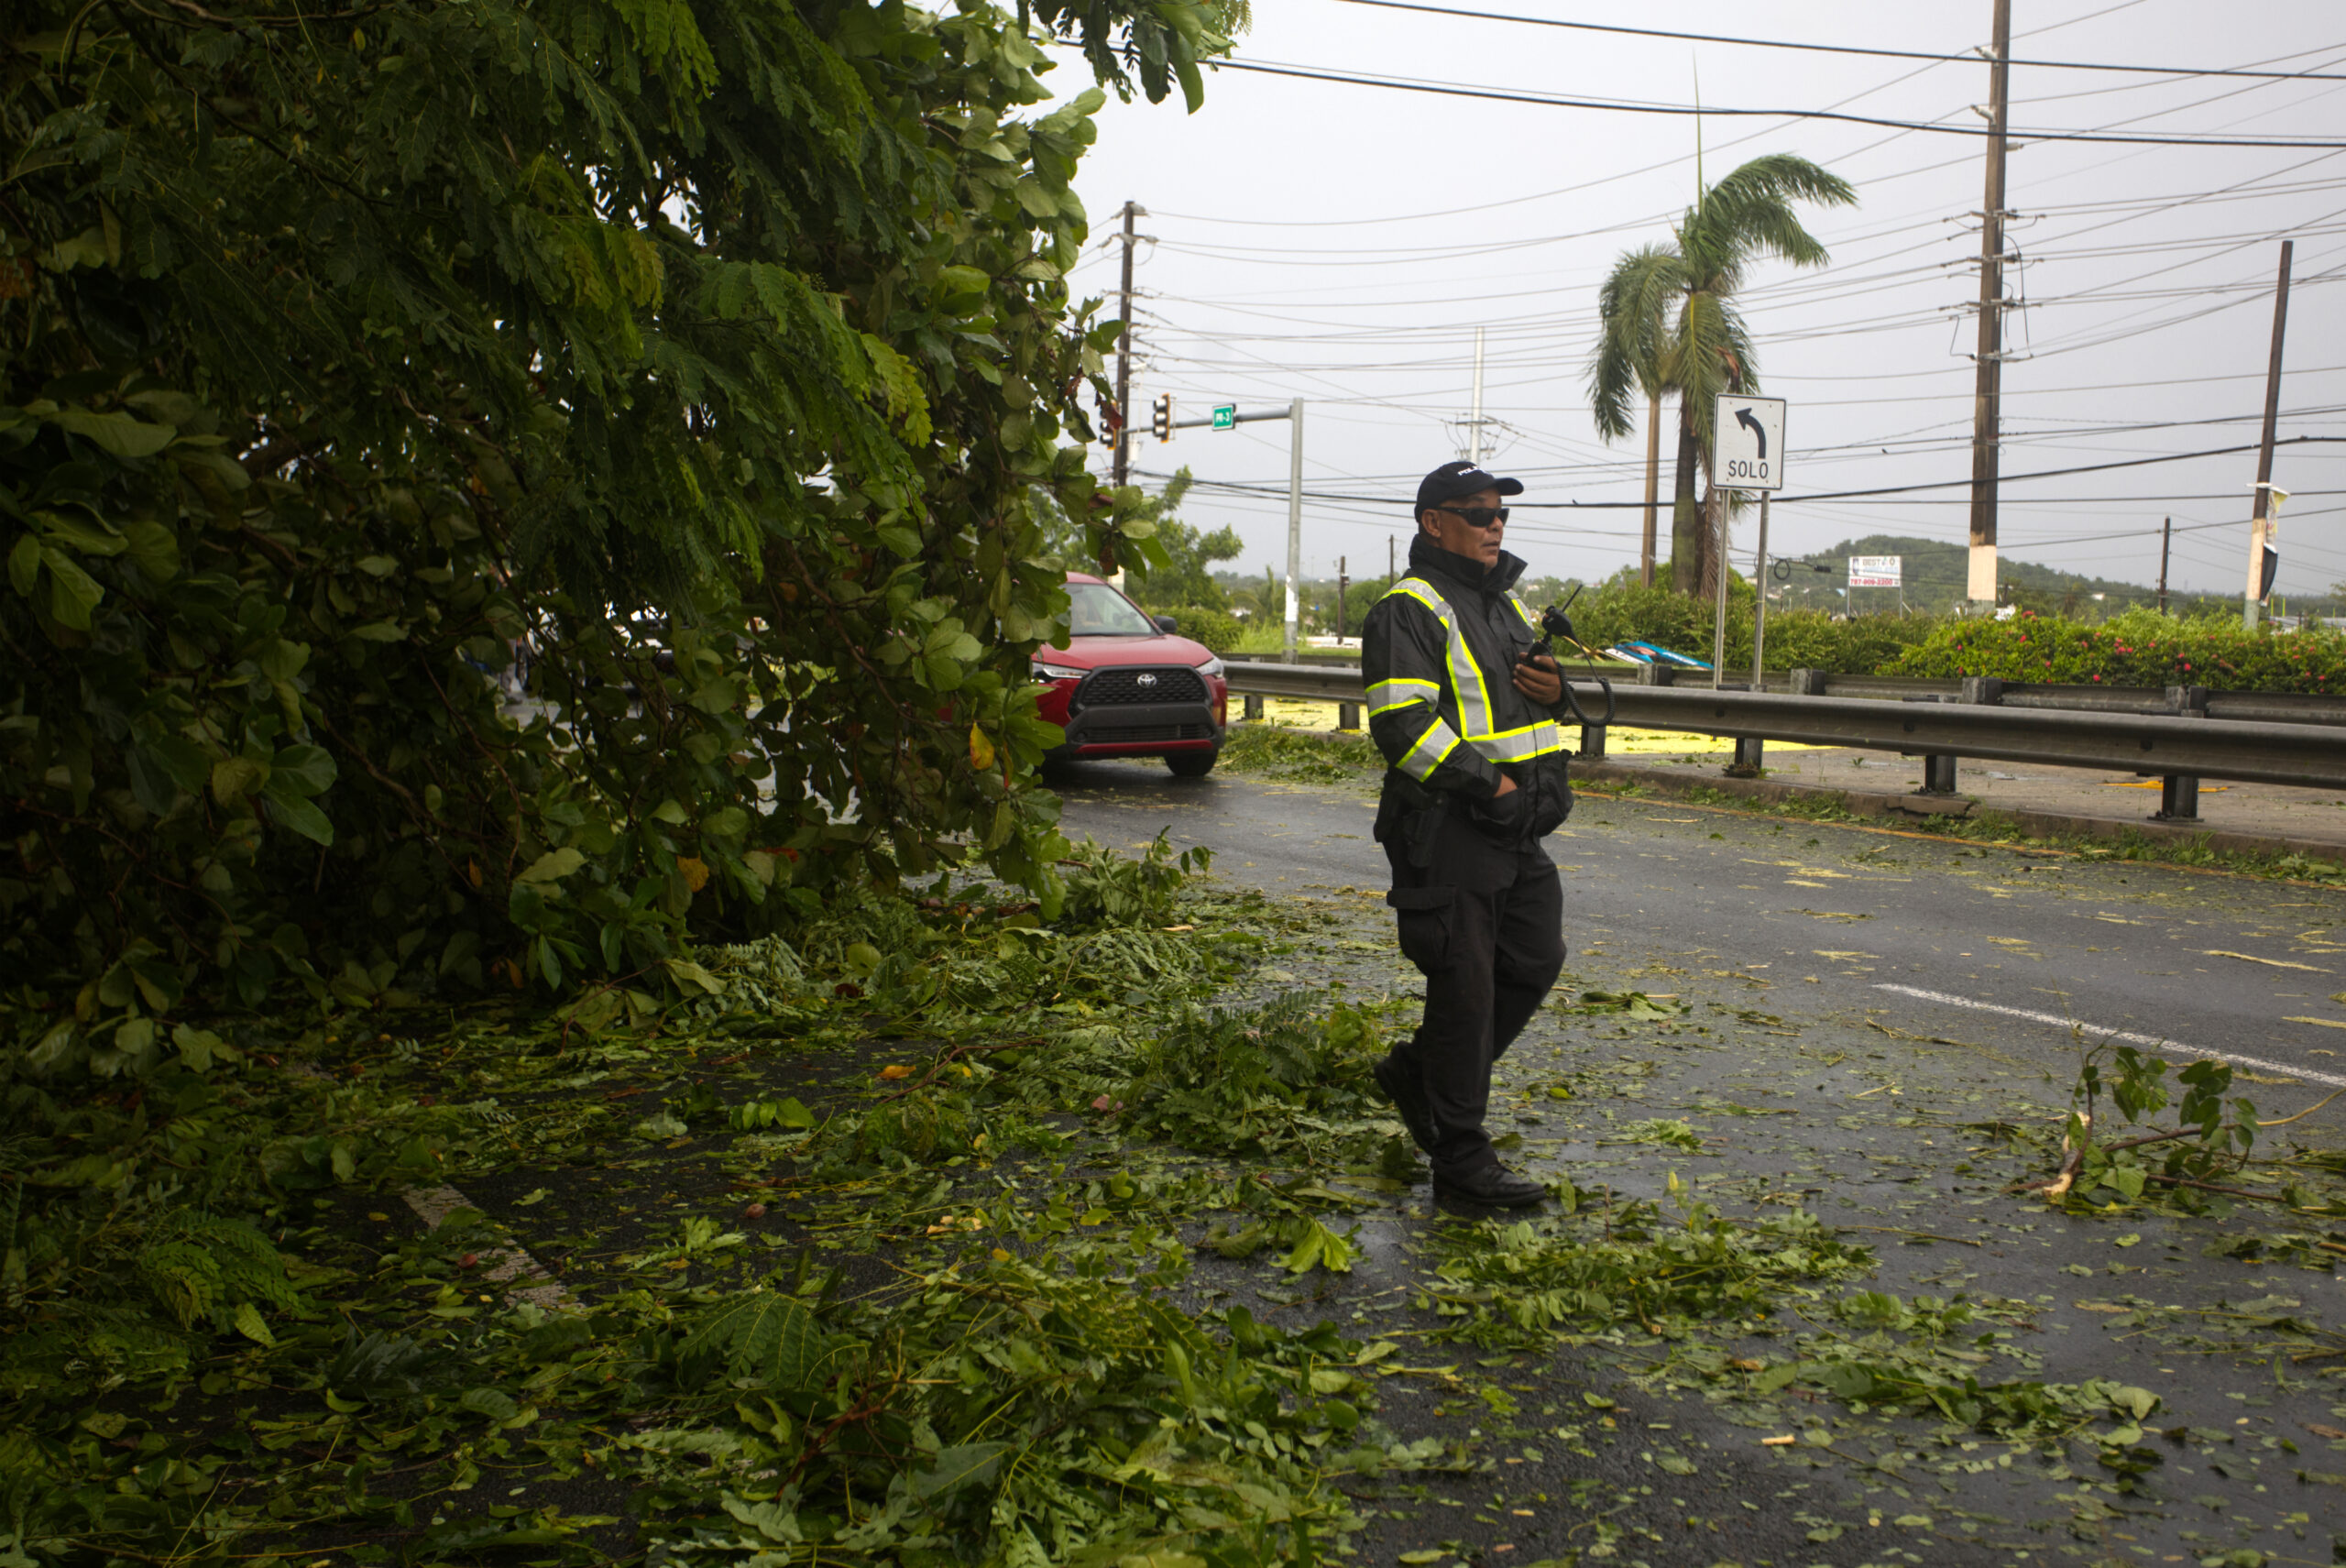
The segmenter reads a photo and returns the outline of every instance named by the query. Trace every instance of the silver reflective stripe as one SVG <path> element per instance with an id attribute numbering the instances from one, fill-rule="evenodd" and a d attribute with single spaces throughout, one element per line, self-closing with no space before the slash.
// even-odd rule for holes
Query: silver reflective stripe
<path id="1" fill-rule="evenodd" d="M 1437 717 L 1396 766 L 1420 782 L 1429 778 L 1435 769 L 1461 742 L 1461 737 L 1443 720 Z"/>
<path id="2" fill-rule="evenodd" d="M 1530 726 L 1489 736 L 1468 737 L 1469 740 L 1482 755 L 1492 762 L 1519 762 L 1561 750 L 1563 744 L 1561 727 L 1551 721 L 1542 720 Z"/>
<path id="3" fill-rule="evenodd" d="M 1461 730 L 1451 734 L 1453 747 L 1461 739 L 1486 760 L 1496 762 L 1522 762 L 1565 749 L 1562 727 L 1546 718 L 1517 729 L 1499 731 L 1494 726 L 1493 707 L 1485 679 L 1459 625 L 1453 608 L 1430 582 L 1412 576 L 1398 580 L 1387 594 L 1405 594 L 1420 602 L 1438 617 L 1445 632 L 1445 657 L 1452 688 L 1456 697 Z M 1376 694 L 1389 687 L 1427 688 L 1432 684 L 1416 681 L 1387 681 L 1369 689 L 1372 713 L 1379 711 Z M 1528 608 L 1510 593 L 1507 598 L 1528 624 L 1536 625 Z M 1406 772 L 1426 742 L 1423 739 L 1401 764 Z M 1397 690 L 1394 707 L 1426 698 L 1403 697 Z M 1431 762 L 1418 778 L 1431 772 Z"/>
<path id="4" fill-rule="evenodd" d="M 1397 678 L 1380 682 L 1367 687 L 1365 696 L 1372 716 L 1420 703 L 1432 704 L 1438 700 L 1441 688 L 1439 683 L 1415 679 Z"/>

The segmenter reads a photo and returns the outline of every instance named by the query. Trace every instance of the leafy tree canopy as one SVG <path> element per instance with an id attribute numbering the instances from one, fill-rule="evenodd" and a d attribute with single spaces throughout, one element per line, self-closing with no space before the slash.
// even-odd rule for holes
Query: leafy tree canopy
<path id="1" fill-rule="evenodd" d="M 755 927 L 841 879 L 924 873 L 967 840 L 995 871 L 1055 895 L 1053 801 L 1021 785 L 1054 732 L 1035 719 L 1025 659 L 1064 610 L 1058 573 L 1039 562 L 1038 495 L 1108 544 L 1139 496 L 1102 494 L 1083 467 L 1081 392 L 1105 341 L 1063 280 L 1087 234 L 1070 180 L 1103 95 L 1096 86 L 1052 102 L 1041 38 L 1077 43 L 1105 87 L 1197 101 L 1222 13 L 1190 0 L 1036 0 L 1028 30 L 996 9 L 745 0 L 407 0 L 318 12 L 268 0 L 23 0 L 0 34 L 0 545 L 10 580 L 0 595 L 0 796 L 12 804 L 0 884 L 0 954 L 43 1014 L 44 1061 L 119 1069 L 167 1048 L 156 1017 L 222 981 L 252 1002 L 291 973 L 320 998 L 391 1005 L 442 983 L 690 985 L 685 935 Z M 529 701 L 500 704 L 498 676 L 526 661 Z"/>

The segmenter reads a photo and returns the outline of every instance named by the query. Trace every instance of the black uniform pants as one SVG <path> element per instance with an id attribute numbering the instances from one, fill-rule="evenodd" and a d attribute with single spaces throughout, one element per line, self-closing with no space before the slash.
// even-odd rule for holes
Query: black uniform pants
<path id="1" fill-rule="evenodd" d="M 1398 912 L 1400 948 L 1427 978 L 1424 1018 L 1413 1037 L 1394 1047 L 1390 1059 L 1421 1086 L 1436 1125 L 1437 1142 L 1431 1157 L 1437 1174 L 1462 1179 L 1498 1163 L 1485 1125 L 1492 1067 L 1532 1017 L 1558 977 L 1564 959 L 1560 880 L 1554 865 L 1536 839 L 1502 840 L 1462 810 L 1443 811 L 1429 864 L 1416 867 L 1398 835 L 1387 847 L 1395 882 L 1387 900 Z"/>

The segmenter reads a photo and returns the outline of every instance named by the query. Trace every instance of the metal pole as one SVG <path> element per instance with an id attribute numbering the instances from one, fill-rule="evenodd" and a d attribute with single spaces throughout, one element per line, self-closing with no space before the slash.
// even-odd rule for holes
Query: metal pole
<path id="1" fill-rule="evenodd" d="M 1755 596 L 1751 689 L 1756 692 L 1764 690 L 1764 626 L 1766 610 L 1767 548 L 1769 521 L 1770 493 L 1762 492 L 1754 577 Z"/>
<path id="2" fill-rule="evenodd" d="M 1346 557 L 1340 555 L 1336 610 L 1337 637 L 1340 648 L 1346 636 L 1346 598 L 1350 584 Z"/>
<path id="3" fill-rule="evenodd" d="M 2259 622 L 2263 596 L 2263 574 L 2269 532 L 2271 478 L 2294 241 L 2282 241 L 2256 488 L 2254 494 L 2248 571 L 2245 587 L 2243 624 L 2253 630 Z"/>
<path id="4" fill-rule="evenodd" d="M 1285 652 L 1287 663 L 1296 663 L 1299 650 L 1299 576 L 1301 551 L 1301 497 L 1303 465 L 1303 400 L 1291 400 L 1289 413 L 1291 450 L 1285 615 Z"/>
<path id="5" fill-rule="evenodd" d="M 2158 584 L 2158 612 L 2164 616 L 2168 610 L 2168 581 L 2171 547 L 2172 519 L 2170 515 L 2163 521 L 2161 565 Z"/>
<path id="6" fill-rule="evenodd" d="M 1713 668 L 1714 689 L 1723 689 L 1729 570 L 1728 547 L 1729 541 L 1727 492 L 1714 489 L 1712 493 L 1718 517 L 1716 539 L 1716 594 L 1715 608 L 1715 635 Z"/>
<path id="7" fill-rule="evenodd" d="M 2011 0 L 1994 0 L 1990 118 L 1983 217 L 1976 367 L 1974 457 L 1970 508 L 1968 597 L 1974 601 L 1996 598 L 2001 347 L 2002 274 L 2009 88 Z"/>

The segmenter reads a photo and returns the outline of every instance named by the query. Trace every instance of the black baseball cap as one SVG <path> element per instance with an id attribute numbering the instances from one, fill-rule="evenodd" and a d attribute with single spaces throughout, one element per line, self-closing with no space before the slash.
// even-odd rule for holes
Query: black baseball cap
<path id="1" fill-rule="evenodd" d="M 1469 461 L 1460 460 L 1445 464 L 1428 474 L 1419 486 L 1414 516 L 1462 496 L 1473 494 L 1485 489 L 1495 489 L 1503 497 L 1521 494 L 1526 487 L 1515 477 L 1496 477 Z"/>

